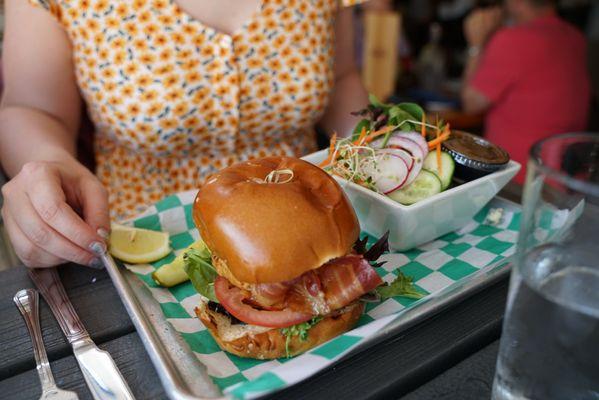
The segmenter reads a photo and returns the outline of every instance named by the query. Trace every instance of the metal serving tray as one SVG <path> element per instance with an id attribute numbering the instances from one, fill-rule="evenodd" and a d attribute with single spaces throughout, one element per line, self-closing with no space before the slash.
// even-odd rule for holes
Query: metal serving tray
<path id="1" fill-rule="evenodd" d="M 156 369 L 165 391 L 172 400 L 226 399 L 207 374 L 206 369 L 195 356 L 188 346 L 174 329 L 166 320 L 158 304 L 144 285 L 132 272 L 111 263 L 107 268 L 109 274 Z M 365 350 L 395 335 L 461 301 L 506 277 L 510 269 L 509 257 L 495 264 L 486 267 L 458 281 L 439 292 L 429 295 L 413 305 L 399 312 L 394 320 L 375 335 L 362 343 L 338 361 L 342 363 L 344 358 Z M 520 210 L 520 205 L 502 198 L 498 198 L 507 206 Z"/>

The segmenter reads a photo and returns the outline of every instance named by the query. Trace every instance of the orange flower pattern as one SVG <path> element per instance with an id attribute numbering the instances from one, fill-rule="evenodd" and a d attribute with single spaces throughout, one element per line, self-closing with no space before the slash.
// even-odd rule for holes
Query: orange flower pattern
<path id="1" fill-rule="evenodd" d="M 238 161 L 268 155 L 303 155 L 316 149 L 313 127 L 325 108 L 333 81 L 334 18 L 337 7 L 337 0 L 264 0 L 259 11 L 232 35 L 221 33 L 202 23 L 178 7 L 174 0 L 29 0 L 50 11 L 65 29 L 72 43 L 76 78 L 96 129 L 95 152 L 98 176 L 108 189 L 112 216 L 118 218 L 126 217 L 169 194 L 198 187 L 205 178 L 217 170 Z"/>

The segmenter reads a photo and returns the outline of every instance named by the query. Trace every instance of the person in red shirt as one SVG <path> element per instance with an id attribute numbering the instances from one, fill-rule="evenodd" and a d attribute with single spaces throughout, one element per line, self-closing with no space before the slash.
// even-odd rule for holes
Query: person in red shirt
<path id="1" fill-rule="evenodd" d="M 582 131 L 587 125 L 590 101 L 590 81 L 587 67 L 585 38 L 581 32 L 557 16 L 555 2 L 550 0 L 506 0 L 505 5 L 510 26 L 500 27 L 504 19 L 504 11 L 497 7 L 474 11 L 464 22 L 464 31 L 469 47 L 462 94 L 463 107 L 466 112 L 475 113 L 486 112 L 485 121 L 486 137 L 492 142 L 505 148 L 513 159 L 525 165 L 531 145 L 538 140 L 558 133 Z M 515 180 L 522 183 L 524 176 L 524 167 Z"/>

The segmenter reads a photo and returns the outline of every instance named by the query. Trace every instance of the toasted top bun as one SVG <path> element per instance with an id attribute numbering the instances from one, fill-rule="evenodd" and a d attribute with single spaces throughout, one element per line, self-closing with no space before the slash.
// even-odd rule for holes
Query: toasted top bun
<path id="1" fill-rule="evenodd" d="M 364 304 L 358 301 L 345 307 L 333 316 L 325 317 L 308 331 L 308 336 L 304 340 L 297 335 L 291 336 L 289 342 L 280 329 L 260 327 L 253 325 L 232 325 L 229 317 L 208 308 L 203 301 L 195 310 L 196 314 L 223 350 L 241 357 L 260 359 L 272 359 L 301 354 L 353 328 L 359 319 L 364 309 Z"/>
<path id="2" fill-rule="evenodd" d="M 359 235 L 359 224 L 353 208 L 338 183 L 323 170 L 305 161 L 288 157 L 269 157 L 236 164 L 222 170 L 207 181 L 196 197 L 193 208 L 193 217 L 202 238 L 214 255 L 225 262 L 230 272 L 238 281 L 252 284 L 281 282 L 293 279 L 310 270 L 318 268 L 331 259 L 345 255 L 349 252 Z"/>

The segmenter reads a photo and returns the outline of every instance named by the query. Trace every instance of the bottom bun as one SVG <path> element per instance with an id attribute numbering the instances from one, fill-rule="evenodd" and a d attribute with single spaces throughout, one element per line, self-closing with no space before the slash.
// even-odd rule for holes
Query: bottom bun
<path id="1" fill-rule="evenodd" d="M 340 313 L 325 318 L 309 329 L 306 340 L 302 340 L 298 335 L 291 336 L 286 348 L 286 336 L 281 333 L 281 329 L 275 328 L 267 328 L 251 325 L 232 324 L 229 317 L 216 311 L 209 309 L 206 303 L 202 302 L 195 310 L 198 317 L 203 323 L 223 350 L 241 357 L 260 359 L 272 359 L 298 355 L 331 339 L 351 329 L 357 322 L 364 310 L 364 304 L 358 301 L 343 308 Z"/>

